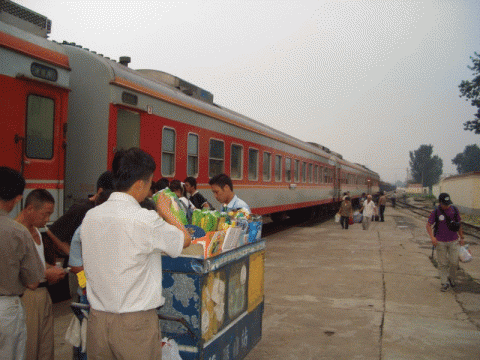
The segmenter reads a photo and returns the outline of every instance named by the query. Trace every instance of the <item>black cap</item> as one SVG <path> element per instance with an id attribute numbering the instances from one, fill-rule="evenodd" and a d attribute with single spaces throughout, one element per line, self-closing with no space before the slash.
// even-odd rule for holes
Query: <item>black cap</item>
<path id="1" fill-rule="evenodd" d="M 439 196 L 439 201 L 441 204 L 448 205 L 452 204 L 452 202 L 450 198 L 449 194 L 445 193 L 441 193 Z"/>

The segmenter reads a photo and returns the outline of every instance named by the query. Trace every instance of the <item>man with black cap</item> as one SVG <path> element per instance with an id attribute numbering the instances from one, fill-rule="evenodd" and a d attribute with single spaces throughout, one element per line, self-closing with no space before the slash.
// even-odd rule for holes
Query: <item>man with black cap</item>
<path id="1" fill-rule="evenodd" d="M 431 239 L 433 245 L 437 250 L 437 258 L 439 265 L 439 270 L 441 282 L 441 291 L 447 291 L 450 286 L 455 288 L 456 282 L 456 274 L 458 266 L 459 252 L 459 244 L 464 245 L 464 236 L 459 212 L 457 208 L 453 206 L 449 194 L 442 192 L 439 196 L 439 206 L 431 213 L 426 225 L 426 229 Z"/>

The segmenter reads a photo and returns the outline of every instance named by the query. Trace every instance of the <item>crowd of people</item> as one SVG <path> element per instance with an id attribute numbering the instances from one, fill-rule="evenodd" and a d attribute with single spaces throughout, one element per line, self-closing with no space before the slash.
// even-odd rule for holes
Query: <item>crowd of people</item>
<path id="1" fill-rule="evenodd" d="M 69 258 L 70 278 L 76 282 L 76 273 L 84 272 L 87 280 L 85 289 L 78 287 L 78 301 L 90 304 L 87 338 L 88 359 L 132 358 L 161 359 L 161 336 L 156 309 L 163 304 L 161 252 L 176 258 L 191 242 L 191 235 L 171 210 L 172 200 L 187 214 L 194 209 L 213 209 L 213 207 L 197 189 L 196 179 L 190 176 L 183 181 L 163 179 L 154 182 L 155 161 L 149 154 L 137 148 L 116 152 L 111 170 L 101 174 L 97 182 L 97 191 L 93 196 L 70 207 L 68 211 L 47 228 L 46 234 L 51 238 L 59 253 Z M 35 189 L 26 196 L 23 208 L 14 220 L 8 215 L 22 199 L 26 181 L 20 173 L 7 167 L 0 167 L 0 270 L 3 275 L 0 279 L 0 359 L 53 359 L 54 346 L 52 301 L 46 287 L 67 277 L 67 270 L 45 260 L 43 239 L 39 229 L 45 227 L 54 211 L 55 200 L 46 189 Z M 224 173 L 210 179 L 209 185 L 222 210 L 250 207 L 235 195 L 231 179 Z M 174 198 L 161 195 L 166 189 L 175 194 Z M 157 193 L 156 202 L 151 199 Z"/>

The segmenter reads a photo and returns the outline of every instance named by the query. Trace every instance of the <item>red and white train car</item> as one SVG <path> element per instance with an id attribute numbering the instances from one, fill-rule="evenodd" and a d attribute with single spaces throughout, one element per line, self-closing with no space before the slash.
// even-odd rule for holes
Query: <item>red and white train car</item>
<path id="1" fill-rule="evenodd" d="M 2 143 L 11 142 L 12 146 L 1 155 L 9 157 L 8 165 L 18 168 L 22 166 L 29 181 L 47 177 L 47 167 L 34 167 L 30 152 L 20 153 L 21 147 L 14 142 L 16 134 L 26 139 L 25 144 L 35 144 L 25 124 L 30 90 L 25 90 L 26 86 L 45 91 L 35 96 L 58 99 L 59 108 L 54 111 L 53 152 L 49 159 L 34 160 L 57 167 L 57 173 L 49 172 L 48 179 L 60 187 L 64 178 L 64 199 L 66 209 L 75 201 L 94 193 L 96 180 L 101 173 L 109 168 L 116 150 L 136 146 L 148 152 L 155 158 L 158 166 L 153 178 L 183 179 L 188 176 L 196 177 L 200 189 L 212 204 L 218 205 L 207 185 L 210 177 L 223 172 L 231 176 L 235 191 L 257 214 L 273 214 L 338 204 L 341 192 L 350 191 L 352 197 L 358 197 L 361 193 L 378 191 L 379 175 L 360 165 L 343 160 L 341 156 L 317 144 L 307 143 L 213 103 L 212 94 L 174 76 L 155 70 L 133 70 L 128 67 L 128 58 L 121 59 L 120 63 L 71 43 L 55 44 L 46 40 L 11 28 L 9 35 L 14 46 L 4 46 L 5 40 L 0 43 L 2 53 L 9 57 L 27 56 L 14 44 L 25 41 L 36 47 L 49 50 L 50 56 L 39 63 L 65 76 L 56 82 L 18 74 L 27 72 L 31 63 L 41 61 L 34 54 L 24 59 L 25 65 L 21 70 L 15 68 L 19 61 L 11 61 L 11 71 L 5 75 L 1 64 L 2 80 L 18 85 L 7 92 L 2 85 L 1 91 L 11 99 L 2 105 L 2 122 L 8 121 L 13 130 L 8 134 L 2 134 Z M 7 119 L 3 117 L 7 111 L 18 115 Z M 68 99 L 68 127 L 64 127 Z M 43 109 L 39 107 L 37 117 L 44 119 Z M 5 37 L 7 25 L 3 25 L 1 39 Z M 53 62 L 52 53 L 57 54 Z M 63 165 L 65 156 L 65 178 Z"/>
<path id="2" fill-rule="evenodd" d="M 63 212 L 65 155 L 64 147 L 65 143 L 70 70 L 68 57 L 62 46 L 46 39 L 50 28 L 50 21 L 45 17 L 8 1 L 1 1 L 0 6 L 0 107 L 1 130 L 0 165 L 8 166 L 22 172 L 27 182 L 26 193 L 36 188 L 47 188 L 53 195 L 56 200 L 55 216 Z M 16 211 L 21 207 L 20 203 Z"/>

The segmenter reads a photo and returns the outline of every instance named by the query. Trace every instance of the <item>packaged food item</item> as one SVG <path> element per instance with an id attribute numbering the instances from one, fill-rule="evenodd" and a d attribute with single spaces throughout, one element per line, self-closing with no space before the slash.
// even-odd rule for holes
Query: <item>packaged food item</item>
<path id="1" fill-rule="evenodd" d="M 185 212 L 181 209 L 179 205 L 179 201 L 180 201 L 175 193 L 173 193 L 170 189 L 166 188 L 155 194 L 152 198 L 155 203 L 157 203 L 159 198 L 162 194 L 168 197 L 171 201 L 170 210 L 175 217 L 184 225 L 188 225 L 188 221 Z"/>

